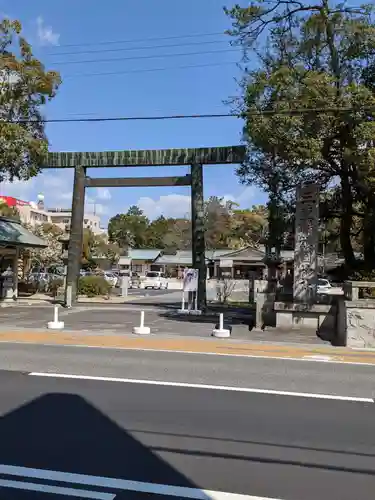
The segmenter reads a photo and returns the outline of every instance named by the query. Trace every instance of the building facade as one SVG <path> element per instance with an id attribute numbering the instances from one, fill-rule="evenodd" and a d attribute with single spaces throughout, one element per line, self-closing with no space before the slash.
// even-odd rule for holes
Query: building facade
<path id="1" fill-rule="evenodd" d="M 44 205 L 44 200 L 42 196 L 39 196 L 38 202 L 20 200 L 9 196 L 0 196 L 0 201 L 7 204 L 8 206 L 17 208 L 22 223 L 27 224 L 33 227 L 39 224 L 48 223 L 54 224 L 63 230 L 69 230 L 71 222 L 71 209 L 63 208 L 46 208 Z M 87 213 L 84 216 L 83 227 L 91 230 L 96 235 L 105 235 L 106 231 L 101 226 L 100 216 L 95 214 Z"/>
<path id="2" fill-rule="evenodd" d="M 48 213 L 50 218 L 50 222 L 64 230 L 67 228 L 70 229 L 71 220 L 71 216 L 72 212 L 71 209 L 59 208 L 49 208 Z M 86 213 L 84 216 L 83 227 L 91 230 L 93 234 L 98 235 L 105 234 L 105 230 L 101 228 L 100 223 L 100 219 L 99 215 Z"/>

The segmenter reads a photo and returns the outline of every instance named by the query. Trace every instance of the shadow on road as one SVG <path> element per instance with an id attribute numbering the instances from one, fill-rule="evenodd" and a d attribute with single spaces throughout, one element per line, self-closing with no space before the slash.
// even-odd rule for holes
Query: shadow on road
<path id="1" fill-rule="evenodd" d="M 162 436 L 166 436 L 170 438 L 188 439 L 197 440 L 201 439 L 206 441 L 210 441 L 224 443 L 244 444 L 277 448 L 289 450 L 297 450 L 318 452 L 341 455 L 350 455 L 358 457 L 364 457 L 375 458 L 375 454 L 336 448 L 315 447 L 293 444 L 289 444 L 278 442 L 249 440 L 243 439 L 235 439 L 231 437 L 220 437 L 206 436 L 193 434 L 150 431 L 143 429 L 131 429 L 131 432 L 137 434 L 146 434 Z"/>
<path id="2" fill-rule="evenodd" d="M 160 317 L 166 320 L 185 323 L 208 324 L 214 325 L 218 323 L 220 313 L 224 313 L 224 323 L 232 325 L 247 325 L 250 331 L 255 327 L 255 313 L 252 309 L 227 305 L 213 304 L 209 304 L 205 313 L 201 315 L 196 315 L 180 314 L 177 312 L 181 307 L 181 302 L 172 302 L 142 301 L 137 300 L 135 301 L 127 301 L 126 306 L 132 305 L 138 308 L 155 308 L 155 312 Z"/>
<path id="3" fill-rule="evenodd" d="M 104 477 L 119 478 L 150 483 L 196 488 L 193 483 L 151 451 L 82 397 L 77 395 L 50 393 L 33 400 L 2 417 L 0 428 L 0 464 Z M 116 493 L 116 500 L 135 498 L 145 498 L 145 493 L 121 493 L 111 487 L 85 486 L 74 481 L 73 484 L 61 484 L 61 478 L 58 485 L 78 489 L 86 489 Z M 6 479 L 37 482 L 45 484 L 47 480 L 39 478 L 30 479 L 25 477 L 6 476 Z M 0 483 L 0 498 L 20 498 L 11 496 L 16 490 L 5 488 L 3 492 Z M 4 479 L 4 470 L 1 470 L 2 479 Z"/>

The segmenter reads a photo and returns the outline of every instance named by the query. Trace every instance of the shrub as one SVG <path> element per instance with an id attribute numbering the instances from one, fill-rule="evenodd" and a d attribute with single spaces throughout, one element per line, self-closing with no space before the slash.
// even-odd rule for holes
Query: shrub
<path id="1" fill-rule="evenodd" d="M 229 278 L 222 278 L 217 284 L 217 289 L 216 291 L 217 295 L 217 299 L 220 303 L 225 304 L 227 304 L 229 299 L 233 292 L 235 287 L 235 282 L 233 279 Z"/>
<path id="2" fill-rule="evenodd" d="M 109 291 L 111 287 L 109 283 L 105 279 L 104 277 L 100 276 L 84 276 L 79 279 L 78 290 L 79 295 L 86 295 L 87 297 L 91 297 L 104 295 L 108 295 Z"/>

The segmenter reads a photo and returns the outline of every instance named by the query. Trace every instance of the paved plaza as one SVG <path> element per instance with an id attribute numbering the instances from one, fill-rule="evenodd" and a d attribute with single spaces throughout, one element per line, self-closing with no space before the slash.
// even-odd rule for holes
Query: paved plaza
<path id="1" fill-rule="evenodd" d="M 132 304 L 108 305 L 79 305 L 71 309 L 59 308 L 59 319 L 65 323 L 65 331 L 73 331 L 98 335 L 131 334 L 133 327 L 139 325 L 141 309 L 145 311 L 145 325 L 151 327 L 151 333 L 157 335 L 200 337 L 209 337 L 218 319 L 213 315 L 206 317 L 177 316 L 176 309 L 143 303 L 138 305 Z M 317 338 L 314 332 L 282 331 L 270 330 L 263 332 L 249 327 L 251 320 L 251 313 L 249 316 L 233 317 L 227 315 L 225 320 L 232 326 L 232 338 L 236 339 L 254 341 L 310 343 L 322 344 L 321 340 Z M 34 330 L 42 330 L 46 329 L 47 322 L 53 319 L 53 305 L 18 306 L 0 309 L 0 331 Z"/>

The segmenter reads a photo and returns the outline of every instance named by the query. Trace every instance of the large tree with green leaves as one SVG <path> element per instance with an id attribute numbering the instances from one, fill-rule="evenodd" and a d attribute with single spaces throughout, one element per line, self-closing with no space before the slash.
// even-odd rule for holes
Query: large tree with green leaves
<path id="1" fill-rule="evenodd" d="M 131 247 L 140 248 L 147 246 L 147 230 L 149 226 L 149 220 L 138 206 L 130 206 L 126 214 L 118 214 L 110 219 L 108 225 L 108 233 L 110 242 L 118 244 L 121 249 L 126 250 Z"/>
<path id="2" fill-rule="evenodd" d="M 33 56 L 32 48 L 22 35 L 21 23 L 4 18 L 0 23 L 0 180 L 9 179 L 9 180 L 18 179 L 27 180 L 37 174 L 48 150 L 48 146 L 42 114 L 42 106 L 55 96 L 60 83 L 60 75 L 54 71 L 47 71 L 41 62 Z"/>
<path id="3" fill-rule="evenodd" d="M 375 211 L 374 176 L 375 100 L 374 87 L 375 39 L 374 6 L 367 5 L 350 8 L 344 4 L 319 0 L 313 3 L 290 0 L 263 0 L 246 7 L 237 6 L 226 10 L 232 21 L 234 42 L 242 45 L 247 56 L 251 50 L 259 62 L 259 67 L 246 73 L 242 86 L 243 94 L 239 104 L 245 120 L 244 134 L 249 146 L 249 161 L 239 169 L 240 178 L 245 182 L 255 182 L 271 194 L 277 192 L 281 203 L 291 203 L 297 184 L 302 181 L 314 180 L 321 183 L 323 190 L 334 185 L 337 191 L 335 210 L 340 225 L 339 230 L 340 247 L 348 265 L 355 265 L 352 234 L 355 218 L 360 218 L 365 231 L 364 250 L 366 262 L 375 264 Z"/>
<path id="4" fill-rule="evenodd" d="M 248 209 L 243 209 L 235 208 L 232 213 L 231 220 L 231 225 L 230 248 L 242 248 L 248 246 L 256 247 L 263 243 L 267 232 L 267 222 L 268 212 L 266 206 L 258 205 Z"/>

